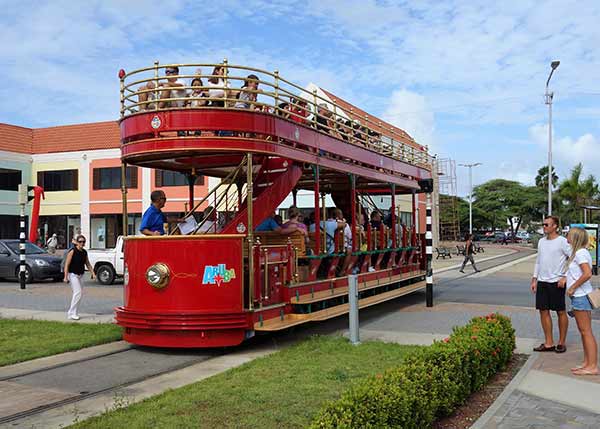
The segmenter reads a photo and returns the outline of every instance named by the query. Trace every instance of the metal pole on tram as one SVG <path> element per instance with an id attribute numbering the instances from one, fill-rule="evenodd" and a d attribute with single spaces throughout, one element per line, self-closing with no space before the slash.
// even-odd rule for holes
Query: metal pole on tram
<path id="1" fill-rule="evenodd" d="M 349 289 L 348 287 L 349 308 L 350 306 L 349 315 L 349 336 L 350 342 L 354 345 L 360 344 L 359 333 L 359 316 L 358 293 L 358 276 L 354 274 L 348 275 L 348 281 Z"/>
<path id="2" fill-rule="evenodd" d="M 320 174 L 319 169 L 319 165 L 314 165 L 314 188 L 315 224 L 315 254 L 318 255 L 320 254 L 320 226 L 319 193 L 320 192 L 319 185 Z"/>
<path id="3" fill-rule="evenodd" d="M 427 193 L 426 196 L 426 257 L 427 264 L 426 273 L 426 307 L 433 307 L 433 287 L 432 264 L 432 242 L 433 238 L 432 231 L 432 220 L 431 197 L 431 193 Z"/>
<path id="4" fill-rule="evenodd" d="M 249 274 L 248 278 L 249 288 L 249 310 L 253 310 L 254 290 L 254 273 L 253 228 L 253 179 L 252 154 L 248 152 L 247 157 L 247 220 L 248 224 L 247 228 L 248 234 L 248 270 Z"/>

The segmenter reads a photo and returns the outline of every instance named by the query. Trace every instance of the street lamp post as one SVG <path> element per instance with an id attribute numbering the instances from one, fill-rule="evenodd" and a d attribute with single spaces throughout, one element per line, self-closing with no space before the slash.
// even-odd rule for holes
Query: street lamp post
<path id="1" fill-rule="evenodd" d="M 482 165 L 482 163 L 473 163 L 471 164 L 459 164 L 459 166 L 461 166 L 469 168 L 469 223 L 469 233 L 472 234 L 472 193 L 473 189 L 472 182 L 472 168 L 475 167 Z"/>
<path id="2" fill-rule="evenodd" d="M 549 117 L 548 136 L 549 140 L 548 145 L 548 216 L 552 215 L 552 169 L 552 104 L 554 92 L 549 92 L 549 83 L 554 71 L 559 65 L 561 61 L 551 61 L 551 70 L 548 78 L 546 84 L 545 98 L 545 102 L 549 107 Z"/>

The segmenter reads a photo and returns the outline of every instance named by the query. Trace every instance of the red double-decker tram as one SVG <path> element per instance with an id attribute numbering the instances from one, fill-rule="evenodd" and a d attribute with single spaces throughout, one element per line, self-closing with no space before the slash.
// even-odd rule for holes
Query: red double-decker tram
<path id="1" fill-rule="evenodd" d="M 360 307 L 370 306 L 424 288 L 426 272 L 424 224 L 417 230 L 416 210 L 424 185 L 431 181 L 431 160 L 426 150 L 405 133 L 349 107 L 318 88 L 305 89 L 282 78 L 278 73 L 224 63 L 218 64 L 194 64 L 158 65 L 128 73 L 121 71 L 121 130 L 123 173 L 127 164 L 186 173 L 190 184 L 189 206 L 182 223 L 168 224 L 168 234 L 157 236 L 128 236 L 125 240 L 124 305 L 116 309 L 116 322 L 124 328 L 124 339 L 134 344 L 165 347 L 211 347 L 236 345 L 260 332 L 271 332 L 314 321 L 323 321 L 347 313 L 348 275 L 358 275 Z M 310 193 L 314 219 L 306 229 L 294 222 L 267 232 L 270 217 L 289 194 L 296 205 L 298 192 Z M 412 221 L 401 223 L 396 201 L 398 195 L 408 195 L 412 205 Z M 199 175 L 215 178 L 207 196 L 193 196 L 193 184 Z M 384 218 L 368 221 L 372 211 L 380 211 Z M 385 199 L 390 205 L 383 209 L 374 202 Z M 124 212 L 127 192 L 123 187 Z"/>

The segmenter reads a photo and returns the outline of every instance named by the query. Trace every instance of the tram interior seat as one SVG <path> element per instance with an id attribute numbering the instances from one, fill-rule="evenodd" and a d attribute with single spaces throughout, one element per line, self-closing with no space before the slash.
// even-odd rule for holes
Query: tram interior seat
<path id="1" fill-rule="evenodd" d="M 278 232 L 272 231 L 266 232 L 255 232 L 255 237 L 260 239 L 260 243 L 263 245 L 279 245 L 284 246 L 288 244 L 288 238 L 291 242 L 293 247 L 297 248 L 298 256 L 302 256 L 306 255 L 306 248 L 305 235 L 298 231 L 295 231 L 290 234 L 282 234 Z"/>

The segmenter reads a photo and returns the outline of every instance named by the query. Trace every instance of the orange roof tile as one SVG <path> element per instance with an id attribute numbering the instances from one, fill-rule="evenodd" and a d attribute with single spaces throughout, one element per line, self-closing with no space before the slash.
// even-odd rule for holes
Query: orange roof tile
<path id="1" fill-rule="evenodd" d="M 38 154 L 57 152 L 66 152 L 86 150 L 111 149 L 120 147 L 120 135 L 119 126 L 117 121 L 110 121 L 106 122 L 60 126 L 36 129 L 33 130 L 33 153 Z"/>
<path id="2" fill-rule="evenodd" d="M 424 150 L 425 148 L 417 143 L 407 132 L 393 125 L 374 116 L 344 100 L 328 91 L 322 88 L 321 89 L 323 92 L 345 110 L 348 116 L 353 120 L 360 120 L 361 124 L 366 125 L 365 117 L 368 116 L 369 120 L 369 128 L 381 134 L 420 149 Z"/>
<path id="3" fill-rule="evenodd" d="M 33 131 L 32 129 L 1 123 L 0 124 L 0 150 L 12 152 L 32 154 Z"/>

